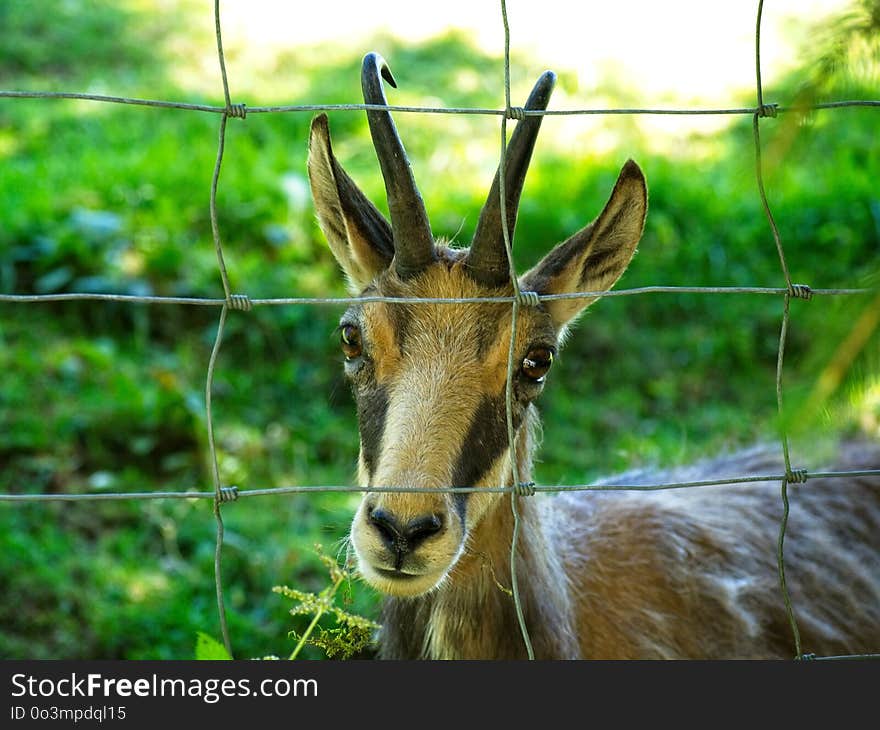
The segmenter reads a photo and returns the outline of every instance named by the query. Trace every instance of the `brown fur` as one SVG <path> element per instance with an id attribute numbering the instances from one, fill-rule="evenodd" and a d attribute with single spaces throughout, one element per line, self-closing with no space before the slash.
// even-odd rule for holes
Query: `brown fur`
<path id="1" fill-rule="evenodd" d="M 514 343 L 511 417 L 516 439 L 515 455 L 510 453 L 504 404 L 512 312 L 509 304 L 358 303 L 344 315 L 341 324 L 359 329 L 364 348 L 345 365 L 359 406 L 361 432 L 360 481 L 365 486 L 413 489 L 366 494 L 354 519 L 350 536 L 364 579 L 385 594 L 379 656 L 386 658 L 525 658 L 526 652 L 511 594 L 510 548 L 514 531 L 509 495 L 479 489 L 470 495 L 419 491 L 424 488 L 513 486 L 513 458 L 521 481 L 529 481 L 539 419 L 534 404 L 544 386 L 521 367 L 530 354 L 559 346 L 570 323 L 595 297 L 548 300 L 520 310 Z M 774 482 L 651 492 L 582 492 L 518 499 L 522 527 L 515 555 L 522 609 L 537 658 L 745 658 L 794 656 L 793 638 L 778 582 L 776 559 L 781 510 L 780 485 Z M 792 513 L 785 545 L 788 584 L 806 653 L 837 654 L 880 650 L 880 477 L 812 480 L 791 489 Z M 513 285 L 484 285 L 469 269 L 468 252 L 436 244 L 426 265 L 415 271 L 393 267 L 388 228 L 332 156 L 326 118 L 313 123 L 309 164 L 310 180 L 322 226 L 354 292 L 420 299 L 512 295 Z M 604 291 L 612 286 L 627 267 L 641 235 L 647 209 L 647 187 L 638 166 L 627 162 L 607 204 L 594 222 L 558 246 L 522 278 L 520 286 L 546 295 Z M 670 473 L 625 475 L 623 482 L 681 482 L 783 472 L 778 448 L 762 448 Z M 843 444 L 833 467 L 838 470 L 876 469 L 880 464 L 878 444 Z"/>
<path id="2" fill-rule="evenodd" d="M 567 497 L 565 507 L 579 548 L 569 555 L 568 573 L 580 577 L 573 589 L 579 597 L 583 655 L 598 658 L 750 658 L 794 656 L 794 644 L 779 585 L 776 552 L 782 506 L 779 482 L 646 493 L 592 494 Z M 880 478 L 850 478 L 846 480 L 816 479 L 790 489 L 792 509 L 784 547 L 786 576 L 805 652 L 830 655 L 880 650 Z M 652 480 L 690 481 L 742 474 L 782 473 L 778 447 L 764 447 L 668 474 L 643 475 Z M 838 465 L 851 469 L 877 468 L 880 451 L 876 445 L 849 443 L 840 448 Z"/>
<path id="3" fill-rule="evenodd" d="M 517 556 L 521 599 L 536 658 L 645 659 L 716 658 L 792 658 L 796 651 L 778 580 L 777 543 L 782 507 L 779 482 L 648 492 L 582 492 L 518 499 L 522 524 Z M 784 548 L 787 581 L 799 629 L 803 652 L 829 656 L 880 650 L 880 477 L 815 480 L 789 488 L 791 512 Z M 480 659 L 524 659 L 526 652 L 510 595 L 509 551 L 513 525 L 507 497 L 497 499 L 470 538 L 470 545 L 441 589 L 415 599 L 386 598 L 380 644 L 381 658 Z M 769 445 L 676 471 L 622 475 L 608 483 L 659 483 L 783 472 L 779 450 Z M 835 468 L 876 469 L 880 463 L 880 449 L 872 443 L 845 443 Z M 527 448 L 521 450 L 520 472 L 530 478 Z"/>

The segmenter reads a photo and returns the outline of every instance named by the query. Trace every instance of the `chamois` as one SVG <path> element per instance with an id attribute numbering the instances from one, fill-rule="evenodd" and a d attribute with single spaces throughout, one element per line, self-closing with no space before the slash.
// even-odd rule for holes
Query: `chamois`
<path id="1" fill-rule="evenodd" d="M 453 486 L 513 486 L 512 462 L 515 458 L 521 481 L 529 481 L 538 417 L 535 405 L 566 329 L 591 300 L 558 297 L 520 308 L 516 332 L 512 416 L 516 453 L 509 453 L 505 399 L 512 308 L 506 303 L 359 302 L 349 308 L 339 322 L 345 371 L 355 396 L 360 434 L 358 476 L 361 486 L 417 488 L 366 493 L 355 515 L 349 537 L 364 579 L 385 595 L 379 644 L 380 658 L 524 658 L 526 653 L 510 592 L 509 555 L 513 525 L 508 493 L 474 491 L 455 493 L 427 490 Z M 779 482 L 656 492 L 578 492 L 518 499 L 522 523 L 516 556 L 522 608 L 536 658 L 727 658 L 793 657 L 793 638 L 778 583 L 776 545 L 780 514 Z M 374 52 L 363 60 L 362 85 L 370 130 L 386 188 L 390 223 L 368 199 L 334 157 L 326 114 L 315 117 L 310 128 L 308 171 L 319 223 L 354 295 L 417 298 L 510 297 L 514 294 L 502 232 L 498 170 L 468 250 L 435 240 L 401 140 L 388 109 L 382 79 L 395 86 L 388 65 Z M 808 653 L 839 654 L 880 650 L 880 479 L 870 476 L 840 480 L 812 479 L 797 491 L 785 548 L 802 644 Z M 600 216 L 556 247 L 518 281 L 521 290 L 548 294 L 609 290 L 626 269 L 641 237 L 647 213 L 647 186 L 639 166 L 627 161 Z M 668 474 L 627 474 L 626 483 L 724 478 L 741 474 L 783 474 L 775 448 L 759 448 Z M 542 115 L 525 115 L 512 133 L 504 167 L 507 226 L 512 237 L 518 204 Z M 880 448 L 867 442 L 841 444 L 836 468 L 868 470 L 880 466 Z M 556 77 L 549 70 L 539 78 L 524 107 L 528 110 L 546 110 Z"/>

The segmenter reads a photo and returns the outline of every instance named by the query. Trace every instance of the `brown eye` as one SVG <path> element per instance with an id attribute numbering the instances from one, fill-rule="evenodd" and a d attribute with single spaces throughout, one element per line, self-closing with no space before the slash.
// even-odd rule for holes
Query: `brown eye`
<path id="1" fill-rule="evenodd" d="M 553 362 L 554 356 L 554 351 L 549 348 L 532 348 L 522 362 L 521 371 L 523 375 L 531 380 L 539 383 L 543 381 Z"/>
<path id="2" fill-rule="evenodd" d="M 349 324 L 341 326 L 341 347 L 346 359 L 350 360 L 359 357 L 362 353 L 363 348 L 360 330 L 357 326 Z"/>

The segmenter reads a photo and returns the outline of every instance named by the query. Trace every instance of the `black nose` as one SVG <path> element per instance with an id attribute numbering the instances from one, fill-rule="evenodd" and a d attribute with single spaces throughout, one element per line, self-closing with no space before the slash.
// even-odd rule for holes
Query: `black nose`
<path id="1" fill-rule="evenodd" d="M 440 531 L 442 527 L 442 521 L 439 515 L 433 514 L 414 519 L 404 525 L 392 514 L 386 510 L 370 508 L 368 512 L 368 519 L 378 532 L 387 548 L 396 554 L 399 563 L 406 554 L 416 549 L 424 540 Z"/>

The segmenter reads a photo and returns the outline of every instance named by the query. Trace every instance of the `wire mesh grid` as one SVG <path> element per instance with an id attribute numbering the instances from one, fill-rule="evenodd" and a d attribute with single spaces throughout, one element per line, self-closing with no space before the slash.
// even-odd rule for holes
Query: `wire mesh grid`
<path id="1" fill-rule="evenodd" d="M 792 299 L 873 294 L 875 288 L 812 288 L 792 281 L 781 237 L 764 189 L 760 120 L 776 117 L 779 113 L 880 106 L 880 100 L 854 100 L 786 106 L 765 102 L 761 74 L 761 36 L 763 0 L 758 1 L 755 29 L 756 106 L 710 109 L 617 108 L 603 109 L 529 110 L 510 105 L 510 28 L 505 0 L 500 0 L 500 18 L 504 31 L 504 109 L 360 104 L 252 106 L 232 102 L 222 41 L 221 0 L 214 0 L 213 11 L 217 53 L 225 105 L 221 106 L 72 92 L 0 91 L 0 99 L 74 99 L 98 103 L 138 105 L 220 115 L 217 150 L 211 181 L 209 204 L 212 236 L 224 298 L 206 298 L 126 295 L 101 293 L 0 294 L 0 303 L 37 303 L 83 301 L 186 305 L 221 308 L 208 364 L 204 387 L 207 435 L 213 490 L 62 494 L 0 494 L 0 502 L 15 503 L 29 502 L 182 499 L 211 499 L 216 526 L 214 575 L 220 631 L 228 654 L 234 655 L 226 615 L 221 563 L 224 543 L 223 505 L 241 498 L 302 493 L 341 492 L 492 492 L 509 494 L 515 527 L 509 551 L 513 599 L 524 645 L 530 660 L 535 657 L 519 597 L 516 552 L 520 523 L 517 500 L 541 492 L 592 491 L 650 491 L 778 481 L 783 510 L 779 525 L 776 560 L 781 593 L 791 631 L 796 659 L 880 658 L 880 653 L 839 656 L 818 656 L 803 653 L 796 617 L 785 579 L 784 543 L 789 515 L 788 487 L 811 478 L 845 478 L 880 475 L 880 469 L 814 472 L 792 467 L 788 436 L 781 418 L 780 445 L 785 472 L 696 481 L 643 484 L 575 484 L 546 487 L 520 481 L 516 459 L 511 459 L 513 482 L 512 486 L 419 488 L 403 486 L 301 485 L 248 490 L 222 484 L 214 428 L 212 401 L 214 378 L 229 310 L 249 311 L 256 306 L 334 306 L 367 302 L 452 304 L 507 303 L 511 306 L 512 321 L 505 391 L 508 447 L 513 454 L 515 434 L 512 418 L 512 386 L 517 315 L 522 307 L 553 299 L 583 299 L 671 293 L 718 295 L 745 294 L 783 298 L 775 380 L 777 409 L 782 416 L 784 361 Z M 363 111 L 373 109 L 404 113 L 492 115 L 500 117 L 499 187 L 501 210 L 505 210 L 504 174 L 508 120 L 540 115 L 751 115 L 757 191 L 777 250 L 784 287 L 651 286 L 611 291 L 587 291 L 570 294 L 539 295 L 519 289 L 506 213 L 501 215 L 503 238 L 514 289 L 514 296 L 437 299 L 374 296 L 352 297 L 298 297 L 255 299 L 232 291 L 224 258 L 217 206 L 217 192 L 225 149 L 228 118 L 245 119 L 248 114 L 330 111 Z"/>

